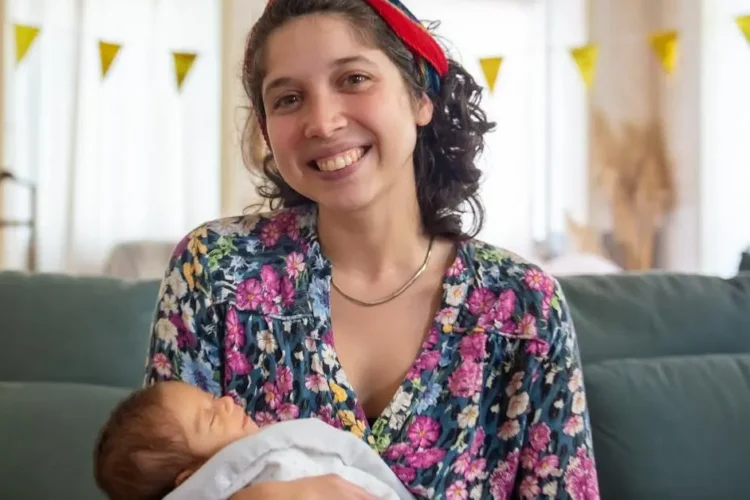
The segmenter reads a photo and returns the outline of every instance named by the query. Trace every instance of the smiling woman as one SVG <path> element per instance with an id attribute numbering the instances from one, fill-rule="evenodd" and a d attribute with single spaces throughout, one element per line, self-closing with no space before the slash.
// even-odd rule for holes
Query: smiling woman
<path id="1" fill-rule="evenodd" d="M 259 425 L 296 418 L 315 418 L 350 432 L 371 446 L 417 498 L 596 498 L 598 494 L 586 401 L 575 332 L 563 293 L 554 279 L 519 257 L 474 238 L 483 220 L 477 191 L 481 174 L 475 163 L 491 125 L 480 108 L 481 88 L 461 65 L 447 57 L 428 30 L 398 0 L 272 0 L 251 33 L 246 48 L 243 80 L 269 152 L 262 168 L 267 180 L 260 192 L 276 206 L 273 212 L 209 222 L 190 233 L 175 251 L 167 269 L 151 343 L 147 381 L 180 379 L 240 402 Z M 237 499 L 371 498 L 368 493 L 325 477 L 247 487 Z M 476 227 L 462 227 L 462 210 L 474 210 Z"/>

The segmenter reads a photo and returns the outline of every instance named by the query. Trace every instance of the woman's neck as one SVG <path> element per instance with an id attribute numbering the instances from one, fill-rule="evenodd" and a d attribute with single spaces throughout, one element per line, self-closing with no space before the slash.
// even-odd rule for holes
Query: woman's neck
<path id="1" fill-rule="evenodd" d="M 378 281 L 384 278 L 401 276 L 413 272 L 424 259 L 429 243 L 429 236 L 423 230 L 418 204 L 416 198 L 408 208 L 401 204 L 384 204 L 353 213 L 330 212 L 323 207 L 318 208 L 318 231 L 323 251 L 338 271 L 356 279 Z"/>

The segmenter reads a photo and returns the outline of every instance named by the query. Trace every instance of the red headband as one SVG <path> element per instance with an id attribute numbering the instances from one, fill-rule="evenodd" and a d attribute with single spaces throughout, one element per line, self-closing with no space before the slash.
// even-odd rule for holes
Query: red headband
<path id="1" fill-rule="evenodd" d="M 394 32 L 411 50 L 414 54 L 431 65 L 440 77 L 444 77 L 448 71 L 448 63 L 445 53 L 435 39 L 407 8 L 399 0 L 365 0 L 380 16 Z"/>

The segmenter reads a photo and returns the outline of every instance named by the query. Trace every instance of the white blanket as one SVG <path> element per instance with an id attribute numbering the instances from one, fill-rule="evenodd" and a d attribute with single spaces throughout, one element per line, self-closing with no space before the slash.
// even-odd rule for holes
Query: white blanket
<path id="1" fill-rule="evenodd" d="M 334 473 L 383 500 L 413 500 L 412 496 L 382 459 L 365 442 L 348 432 L 336 429 L 318 419 L 300 419 L 273 424 L 263 428 L 257 433 L 231 444 L 212 457 L 193 475 L 163 500 L 224 500 L 248 485 L 269 481 L 287 481 Z"/>

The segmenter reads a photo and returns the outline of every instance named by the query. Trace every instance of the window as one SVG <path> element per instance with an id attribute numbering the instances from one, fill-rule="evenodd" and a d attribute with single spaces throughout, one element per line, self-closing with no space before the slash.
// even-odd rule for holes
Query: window
<path id="1" fill-rule="evenodd" d="M 466 1 L 434 0 L 419 4 L 417 13 L 420 18 L 440 21 L 438 35 L 447 40 L 452 55 L 467 68 L 480 83 L 486 84 L 479 62 L 480 57 L 504 57 L 494 94 L 485 94 L 483 105 L 490 118 L 497 122 L 496 131 L 487 137 L 487 148 L 479 163 L 485 174 L 481 192 L 487 213 L 482 239 L 519 253 L 525 257 L 534 258 L 538 249 L 536 243 L 555 246 L 563 237 L 567 212 L 583 223 L 587 217 L 587 145 L 586 90 L 568 50 L 586 43 L 584 0 L 560 2 L 499 0 L 476 0 Z"/>
<path id="2" fill-rule="evenodd" d="M 114 244 L 135 240 L 176 240 L 197 224 L 219 215 L 220 69 L 219 4 L 213 0 L 9 0 L 8 15 L 9 22 L 35 26 L 42 29 L 21 65 L 7 64 L 5 165 L 17 176 L 36 183 L 39 191 L 37 247 L 39 270 L 96 273 Z M 6 267 L 24 268 L 27 236 L 18 229 L 4 238 Z M 180 92 L 175 82 L 173 51 L 194 52 L 198 56 Z M 27 218 L 29 213 L 22 194 L 6 188 L 4 213 L 11 218 Z M 98 42 L 114 42 L 122 46 L 106 78 L 102 78 Z"/>
<path id="3" fill-rule="evenodd" d="M 750 130 L 750 46 L 734 21 L 737 16 L 750 14 L 750 0 L 717 0 L 705 3 L 705 17 L 703 21 L 704 43 L 702 58 L 703 106 L 701 176 L 701 224 L 702 260 L 701 271 L 729 276 L 735 274 L 738 267 L 741 252 L 750 246 L 750 223 L 747 219 L 750 212 L 750 152 L 747 147 Z"/>

